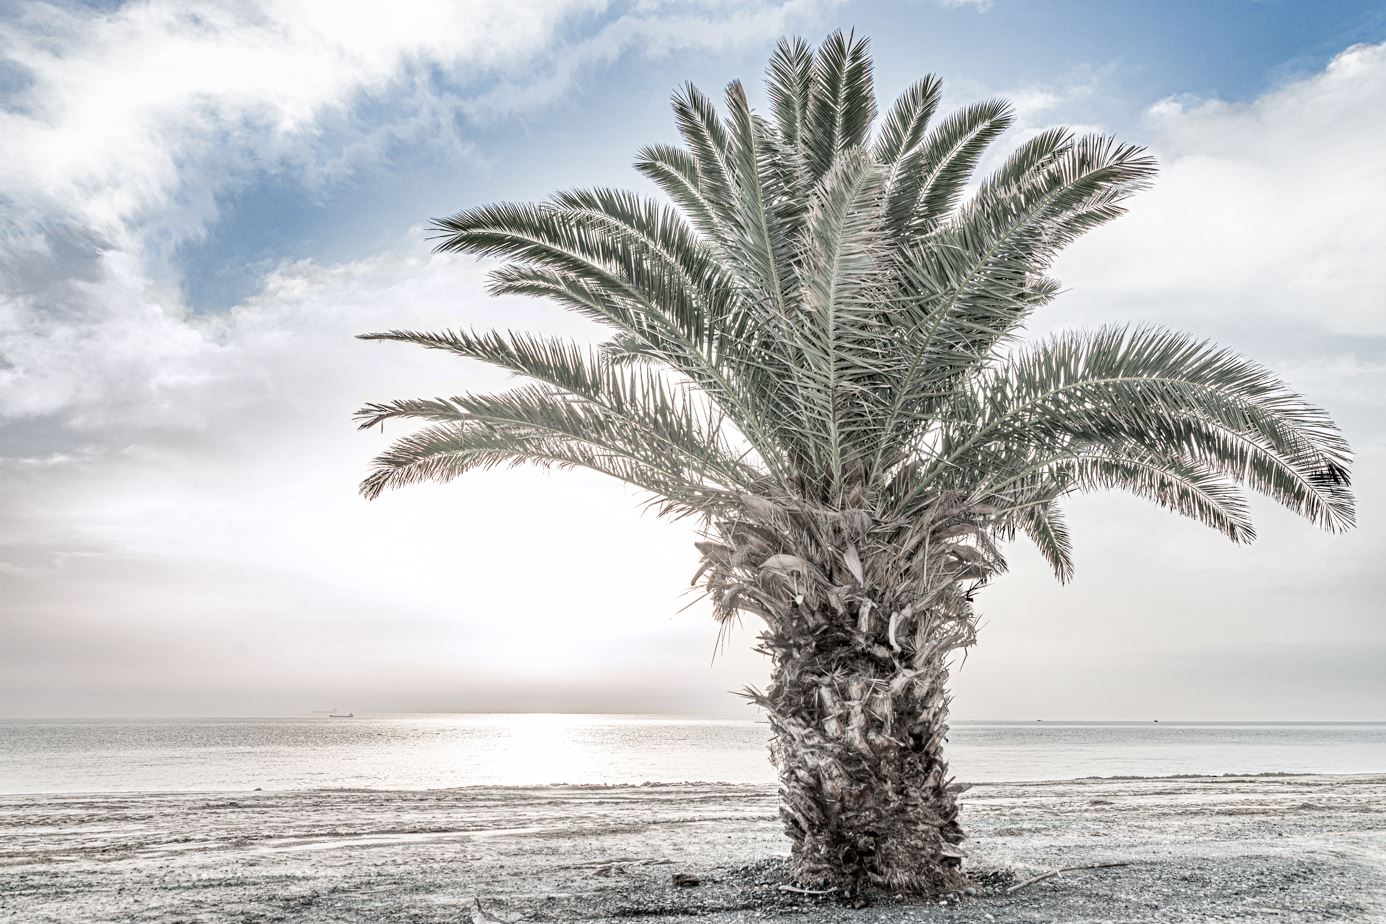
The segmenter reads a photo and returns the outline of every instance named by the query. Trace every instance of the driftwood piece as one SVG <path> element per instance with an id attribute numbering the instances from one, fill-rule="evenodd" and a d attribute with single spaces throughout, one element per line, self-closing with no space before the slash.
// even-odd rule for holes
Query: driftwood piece
<path id="1" fill-rule="evenodd" d="M 1021 882 L 1007 889 L 1004 895 L 1009 896 L 1033 884 L 1058 876 L 1063 873 L 1075 871 L 1101 869 L 1130 866 L 1130 862 L 1114 862 L 1110 863 L 1073 866 L 1053 869 Z"/>
<path id="2" fill-rule="evenodd" d="M 474 896 L 475 911 L 471 912 L 471 916 L 472 924 L 507 924 L 507 922 L 485 912 L 478 897 Z"/>
<path id="3" fill-rule="evenodd" d="M 778 887 L 780 891 L 804 895 L 824 895 L 831 894 L 837 891 L 837 888 L 819 889 L 807 889 L 787 884 L 783 884 Z"/>

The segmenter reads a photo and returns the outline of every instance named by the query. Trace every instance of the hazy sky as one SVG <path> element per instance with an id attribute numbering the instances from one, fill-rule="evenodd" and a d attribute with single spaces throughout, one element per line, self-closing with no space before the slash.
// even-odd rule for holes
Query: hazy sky
<path id="1" fill-rule="evenodd" d="M 378 328 L 512 325 L 588 337 L 592 329 L 538 302 L 486 298 L 474 259 L 431 256 L 421 228 L 429 217 L 497 198 L 541 198 L 557 188 L 605 183 L 646 188 L 628 164 L 641 143 L 676 140 L 666 98 L 686 78 L 713 92 L 736 76 L 756 84 L 776 35 L 854 26 L 873 37 L 882 97 L 933 70 L 954 104 L 1004 92 L 1022 113 L 1003 148 L 1054 122 L 1109 130 L 1154 149 L 1164 171 L 1127 217 L 1073 247 L 1056 269 L 1069 291 L 1038 319 L 1036 331 L 1116 320 L 1155 321 L 1209 335 L 1265 361 L 1336 415 L 1356 449 L 1361 527 L 1335 537 L 1258 503 L 1259 542 L 1246 547 L 1124 496 L 1089 497 L 1071 504 L 1079 576 L 1060 588 L 1028 546 L 1015 546 L 1011 572 L 980 597 L 986 625 L 957 682 L 958 717 L 1386 719 L 1386 7 L 1377 2 L 989 2 L 839 3 L 826 0 L 430 3 L 256 2 L 0 3 L 0 715 L 296 713 L 312 709 L 745 712 L 728 691 L 765 679 L 749 622 L 713 664 L 714 625 L 683 593 L 697 561 L 689 530 L 642 512 L 639 494 L 593 475 L 504 471 L 362 501 L 354 486 L 388 436 L 353 431 L 350 413 L 366 400 L 496 387 L 501 375 L 415 348 L 357 342 L 351 335 Z"/>

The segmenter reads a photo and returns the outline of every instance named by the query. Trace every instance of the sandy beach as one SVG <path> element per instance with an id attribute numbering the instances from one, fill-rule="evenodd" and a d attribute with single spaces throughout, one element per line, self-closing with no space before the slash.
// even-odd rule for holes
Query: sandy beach
<path id="1" fill-rule="evenodd" d="M 35 795 L 0 797 L 0 919 L 13 922 L 526 921 L 686 921 L 1031 922 L 1386 921 L 1386 775 L 1110 779 L 978 785 L 965 794 L 965 816 L 976 852 L 970 864 L 981 894 L 940 905 L 882 902 L 854 911 L 833 898 L 782 892 L 787 876 L 773 792 L 762 787 L 703 784 L 593 787 L 478 788 L 426 791 L 335 790 L 201 794 Z M 1053 868 L 1126 864 L 1064 873 L 1005 895 L 1006 888 Z M 674 886 L 673 873 L 695 875 L 700 886 Z"/>

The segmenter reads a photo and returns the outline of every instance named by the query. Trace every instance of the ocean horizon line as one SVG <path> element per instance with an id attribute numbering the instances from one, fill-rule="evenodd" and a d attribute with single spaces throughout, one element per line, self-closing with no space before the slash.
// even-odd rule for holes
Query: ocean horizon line
<path id="1" fill-rule="evenodd" d="M 349 715 L 339 713 L 335 710 L 320 709 L 298 712 L 170 714 L 81 714 L 0 716 L 0 722 L 59 722 L 138 721 L 161 722 L 184 721 L 260 721 L 341 718 L 368 719 L 465 716 L 470 717 L 560 717 L 585 718 L 689 719 L 764 723 L 763 719 L 739 713 L 697 712 L 636 712 L 528 710 L 490 711 L 435 710 L 423 711 L 351 711 Z M 975 717 L 950 719 L 950 725 L 1005 724 L 1027 724 L 1141 725 L 1154 724 L 1188 725 L 1386 725 L 1386 719 L 1320 718 L 1313 719 L 1281 718 L 1270 719 L 1233 717 L 1201 718 L 1166 717 L 1150 718 L 1086 718 L 1040 716 L 1036 717 Z"/>

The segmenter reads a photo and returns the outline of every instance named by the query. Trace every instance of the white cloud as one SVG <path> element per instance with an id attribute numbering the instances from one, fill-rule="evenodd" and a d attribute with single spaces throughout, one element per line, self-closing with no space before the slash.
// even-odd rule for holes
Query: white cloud
<path id="1" fill-rule="evenodd" d="M 1267 318 L 1345 335 L 1386 335 L 1386 156 L 1386 45 L 1352 47 L 1337 56 L 1322 73 L 1277 89 L 1249 103 L 1165 100 L 1150 109 L 1147 118 L 1153 149 L 1163 168 L 1154 190 L 1135 199 L 1128 217 L 1073 247 L 1059 266 L 1059 276 L 1078 282 L 1076 305 L 1139 305 L 1152 317 L 1250 325 Z"/>
<path id="2" fill-rule="evenodd" d="M 670 624 L 693 561 L 687 534 L 639 514 L 640 500 L 624 487 L 576 474 L 483 473 L 449 493 L 423 489 L 367 506 L 353 489 L 382 438 L 353 432 L 349 414 L 365 400 L 502 385 L 501 376 L 433 355 L 354 341 L 356 332 L 399 326 L 520 325 L 587 336 L 587 326 L 531 302 L 489 300 L 471 260 L 432 256 L 417 229 L 390 250 L 336 265 L 303 262 L 275 269 L 258 294 L 223 314 L 195 315 L 183 303 L 170 260 L 178 242 L 199 237 L 216 219 L 217 199 L 251 174 L 286 170 L 311 190 L 333 182 L 422 125 L 449 128 L 471 98 L 495 112 L 552 101 L 573 76 L 633 49 L 714 47 L 773 37 L 803 2 L 739 7 L 642 4 L 611 22 L 593 17 L 605 4 L 536 2 L 413 3 L 383 7 L 329 2 L 185 5 L 157 0 L 98 17 L 37 4 L 0 29 L 2 53 L 28 71 L 29 85 L 0 115 L 0 202 L 13 222 L 0 243 L 0 424 L 8 417 L 0 499 L 5 579 L 5 709 L 229 711 L 284 707 L 286 692 L 370 688 L 379 708 L 416 708 L 390 691 L 407 674 L 434 705 L 563 708 L 563 690 L 584 688 L 575 675 L 596 669 L 591 694 L 570 707 L 618 708 L 603 674 L 630 688 L 660 691 L 671 669 L 687 682 L 649 707 L 693 709 L 745 673 L 707 672 L 704 658 L 651 661 L 645 652 L 711 650 L 716 627 L 693 614 Z M 360 95 L 395 88 L 411 109 L 404 122 L 364 123 L 343 148 L 322 142 L 324 127 L 343 123 Z M 418 76 L 432 66 L 446 70 L 460 90 L 447 96 Z M 231 640 L 245 641 L 260 660 L 226 660 Z M 629 574 L 614 586 L 601 570 L 615 560 Z M 238 688 L 240 700 L 217 700 L 222 684 Z M 81 686 L 127 692 L 121 703 Z M 382 618 L 396 642 L 378 638 Z"/>
<path id="3" fill-rule="evenodd" d="M 726 50 L 764 41 L 792 30 L 794 24 L 841 2 L 841 0 L 793 0 L 769 5 L 731 0 L 706 0 L 701 4 L 677 4 L 653 0 L 637 3 L 631 12 L 616 18 L 593 35 L 564 49 L 542 74 L 501 82 L 485 93 L 466 101 L 462 107 L 471 117 L 486 118 L 521 107 L 544 105 L 561 95 L 577 75 L 595 65 L 609 64 L 629 52 L 649 57 L 696 49 Z"/>
<path id="4" fill-rule="evenodd" d="M 0 116 L 7 166 L 6 193 L 23 192 L 45 204 L 72 210 L 105 233 L 114 233 L 162 208 L 206 159 L 219 157 L 211 148 L 230 144 L 239 156 L 266 164 L 284 155 L 284 146 L 304 140 L 324 113 L 349 107 L 358 94 L 387 84 L 411 61 L 422 60 L 478 77 L 526 59 L 547 45 L 563 19 L 594 5 L 580 2 L 424 2 L 388 6 L 326 2 L 269 0 L 257 5 L 155 2 L 128 5 L 104 18 L 39 4 L 2 32 L 7 57 L 27 71 L 31 82 L 19 109 Z"/>
<path id="5" fill-rule="evenodd" d="M 387 86 L 414 62 L 431 61 L 464 77 L 495 73 L 544 49 L 563 20 L 589 3 L 425 3 L 385 6 L 323 2 L 207 3 L 196 6 L 165 1 L 127 5 L 106 16 L 38 4 L 0 28 L 4 56 L 27 72 L 28 85 L 0 115 L 0 199 L 19 233 L 0 242 L 0 356 L 0 414 L 13 417 L 65 412 L 76 426 L 160 412 L 183 386 L 204 379 L 228 344 L 188 315 L 166 263 L 179 242 L 199 237 L 216 216 L 216 196 L 253 172 L 297 165 L 311 183 L 350 170 L 349 159 L 372 156 L 370 134 L 343 152 L 317 150 L 316 135 L 323 120 L 340 119 L 361 94 Z"/>
<path id="6" fill-rule="evenodd" d="M 817 0 L 769 1 L 725 10 L 717 4 L 648 4 L 608 20 L 598 17 L 608 5 L 598 0 L 486 0 L 378 5 L 316 0 L 182 3 L 154 0 L 100 15 L 37 3 L 0 28 L 0 52 L 27 74 L 27 84 L 0 114 L 0 198 L 15 229 L 0 245 L 0 418 L 65 413 L 72 424 L 87 425 L 164 404 L 168 390 L 203 377 L 226 338 L 186 312 L 172 261 L 179 243 L 200 238 L 217 217 L 218 198 L 255 174 L 288 173 L 311 191 L 340 181 L 402 141 L 450 144 L 455 156 L 469 149 L 454 127 L 458 113 L 508 112 L 553 101 L 584 68 L 610 62 L 629 49 L 711 48 L 776 35 L 788 18 L 817 7 Z M 369 123 L 353 125 L 353 106 L 391 90 L 404 111 Z M 457 90 L 438 91 L 426 77 L 434 67 L 447 75 Z"/>

